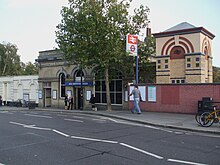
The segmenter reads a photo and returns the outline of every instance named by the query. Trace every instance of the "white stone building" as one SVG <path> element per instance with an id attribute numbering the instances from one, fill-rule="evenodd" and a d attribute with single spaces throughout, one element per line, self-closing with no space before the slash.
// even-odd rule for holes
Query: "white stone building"
<path id="1" fill-rule="evenodd" d="M 8 105 L 10 102 L 14 102 L 18 100 L 34 101 L 37 103 L 39 102 L 38 95 L 38 88 L 39 90 L 38 81 L 38 75 L 30 75 L 26 76 L 14 76 L 0 77 L 0 96 L 2 96 L 3 103 Z"/>

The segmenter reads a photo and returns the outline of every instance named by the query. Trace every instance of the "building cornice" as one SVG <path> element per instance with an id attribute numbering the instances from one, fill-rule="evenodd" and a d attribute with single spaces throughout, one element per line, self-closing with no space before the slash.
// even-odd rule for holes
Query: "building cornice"
<path id="1" fill-rule="evenodd" d="M 201 33 L 207 36 L 211 39 L 212 39 L 216 36 L 210 32 L 206 29 L 202 27 L 199 27 L 195 28 L 185 29 L 173 31 L 167 31 L 158 33 L 154 33 L 153 36 L 156 38 L 165 37 L 179 35 L 189 34 L 196 33 Z"/>

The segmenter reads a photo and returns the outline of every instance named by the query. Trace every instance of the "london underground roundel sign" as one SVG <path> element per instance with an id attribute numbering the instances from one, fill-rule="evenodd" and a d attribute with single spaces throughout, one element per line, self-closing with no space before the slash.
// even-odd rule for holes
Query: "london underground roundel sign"
<path id="1" fill-rule="evenodd" d="M 126 51 L 130 53 L 128 54 L 132 56 L 137 56 L 137 52 L 138 40 L 138 36 L 134 35 L 128 34 L 126 38 Z"/>

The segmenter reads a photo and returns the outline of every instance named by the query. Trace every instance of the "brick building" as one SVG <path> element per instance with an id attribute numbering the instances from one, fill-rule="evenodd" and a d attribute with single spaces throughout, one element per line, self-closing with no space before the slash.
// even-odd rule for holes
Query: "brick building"
<path id="1" fill-rule="evenodd" d="M 202 27 L 196 27 L 186 22 L 183 22 L 163 32 L 153 34 L 156 39 L 156 84 L 171 83 L 213 83 L 212 58 L 212 40 L 215 36 L 209 31 Z"/>

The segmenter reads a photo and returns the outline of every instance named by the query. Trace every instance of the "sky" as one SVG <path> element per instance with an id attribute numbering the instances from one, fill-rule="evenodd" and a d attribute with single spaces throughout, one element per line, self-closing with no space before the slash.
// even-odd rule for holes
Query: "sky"
<path id="1" fill-rule="evenodd" d="M 62 20 L 60 13 L 62 6 L 68 6 L 68 0 L 0 0 L 0 43 L 11 43 L 17 45 L 19 54 L 22 62 L 26 63 L 29 62 L 34 62 L 38 57 L 40 51 L 50 50 L 58 47 L 55 41 L 56 37 L 55 33 L 56 27 Z M 138 8 L 141 4 L 150 8 L 150 12 L 149 16 L 151 29 L 152 33 L 156 33 L 164 31 L 182 22 L 187 22 L 197 27 L 203 27 L 215 35 L 212 44 L 213 65 L 219 67 L 220 67 L 220 6 L 220 0 L 133 0 L 131 4 L 131 15 L 134 8 Z"/>

